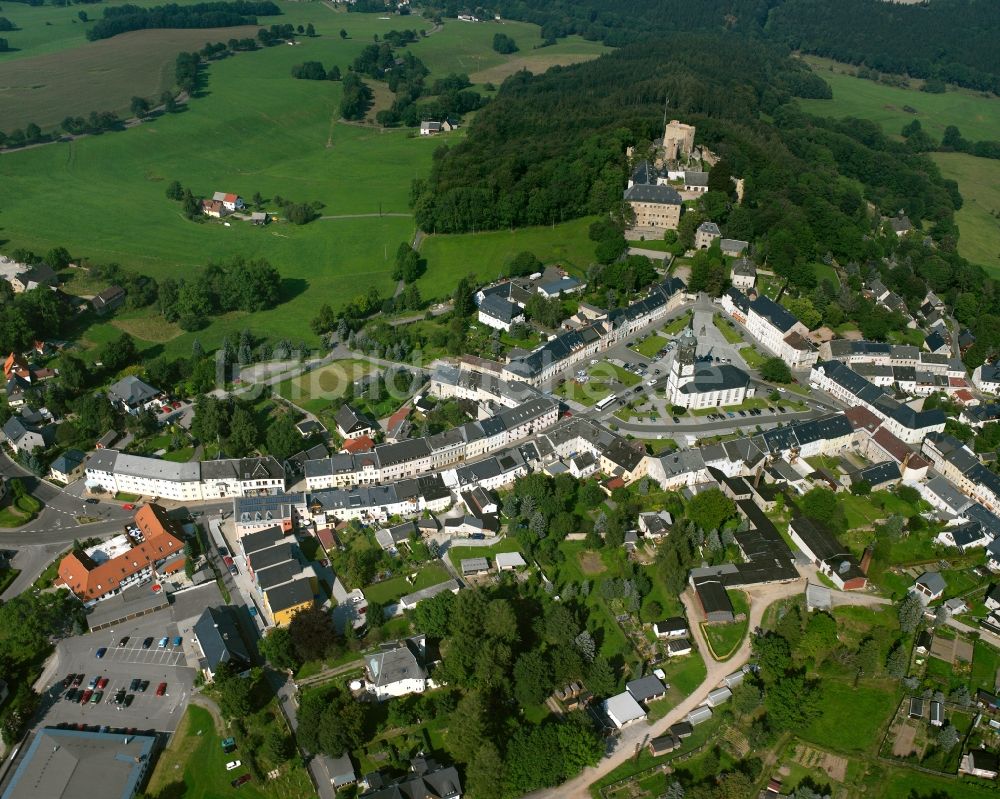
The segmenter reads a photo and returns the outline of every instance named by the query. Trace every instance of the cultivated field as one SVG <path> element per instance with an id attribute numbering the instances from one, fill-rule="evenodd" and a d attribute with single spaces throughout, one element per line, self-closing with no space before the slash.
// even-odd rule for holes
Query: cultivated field
<path id="1" fill-rule="evenodd" d="M 968 90 L 951 88 L 944 94 L 923 93 L 916 88 L 902 89 L 855 77 L 845 72 L 853 67 L 823 59 L 804 57 L 817 73 L 830 85 L 833 91 L 833 100 L 799 100 L 801 107 L 808 112 L 823 116 L 843 117 L 852 116 L 868 119 L 880 123 L 887 134 L 898 135 L 902 127 L 914 119 L 920 119 L 923 129 L 939 140 L 948 125 L 957 125 L 967 140 L 995 139 L 1000 128 L 1000 98 L 990 97 Z M 906 105 L 916 110 L 916 114 L 902 110 Z M 915 87 L 921 82 L 915 81 L 911 84 Z"/>
<path id="2" fill-rule="evenodd" d="M 151 30 L 130 32 L 110 39 L 82 43 L 73 49 L 0 63 L 0 104 L 4 109 L 2 123 L 5 133 L 33 122 L 45 129 L 56 125 L 67 116 L 86 116 L 92 111 L 114 110 L 125 119 L 132 96 L 158 98 L 161 93 L 174 85 L 174 63 L 178 52 L 200 49 L 206 42 L 256 36 L 257 27 L 242 27 L 188 30 Z"/>
<path id="3" fill-rule="evenodd" d="M 612 50 L 602 44 L 585 40 L 579 37 L 567 37 L 550 46 L 536 50 L 529 50 L 519 42 L 522 51 L 506 62 L 471 73 L 470 77 L 473 82 L 479 84 L 490 82 L 499 85 L 504 79 L 517 72 L 523 70 L 538 74 L 553 66 L 564 66 L 589 60 Z"/>
<path id="4" fill-rule="evenodd" d="M 955 215 L 960 229 L 959 252 L 969 260 L 983 265 L 995 274 L 1000 274 L 1000 219 L 995 214 L 1000 211 L 1000 161 L 980 158 L 961 153 L 933 153 L 932 157 L 946 177 L 956 180 L 965 204 Z"/>

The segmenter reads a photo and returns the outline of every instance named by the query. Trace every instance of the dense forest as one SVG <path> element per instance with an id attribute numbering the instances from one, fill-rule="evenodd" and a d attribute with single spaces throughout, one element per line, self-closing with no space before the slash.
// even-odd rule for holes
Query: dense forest
<path id="1" fill-rule="evenodd" d="M 207 2 L 184 6 L 173 4 L 145 8 L 129 4 L 104 8 L 103 17 L 87 30 L 87 38 L 92 41 L 108 38 L 130 31 L 149 29 L 174 28 L 212 28 L 256 24 L 258 16 L 270 16 L 282 14 L 277 5 L 269 0 L 254 2 L 247 0 L 236 0 L 232 2 Z"/>
<path id="2" fill-rule="evenodd" d="M 414 181 L 412 197 L 419 226 L 430 232 L 456 232 L 557 222 L 589 214 L 608 214 L 625 220 L 621 199 L 628 168 L 624 150 L 631 144 L 642 154 L 662 131 L 664 97 L 669 101 L 668 112 L 698 126 L 698 139 L 722 157 L 725 170 L 746 180 L 744 202 L 737 204 L 725 192 L 708 191 L 682 221 L 681 237 L 702 218 L 719 222 L 726 236 L 751 241 L 758 259 L 787 279 L 791 289 L 829 324 L 853 318 L 868 337 L 883 339 L 898 321 L 883 310 L 858 300 L 857 287 L 839 294 L 834 286 L 817 286 L 812 263 L 836 261 L 858 280 L 877 272 L 916 309 L 929 287 L 944 297 L 979 339 L 965 357 L 971 368 L 1000 350 L 1000 299 L 995 281 L 958 255 L 954 212 L 963 202 L 954 181 L 944 180 L 931 160 L 905 143 L 891 140 L 873 123 L 863 120 L 822 120 L 802 113 L 793 98 L 824 95 L 830 89 L 800 64 L 767 46 L 730 34 L 673 35 L 625 47 L 597 61 L 553 70 L 537 77 L 522 73 L 507 79 L 495 100 L 478 113 L 465 139 L 453 148 L 438 149 L 429 179 Z M 925 232 L 930 246 L 885 235 L 872 208 L 885 217 L 903 210 Z"/>
<path id="3" fill-rule="evenodd" d="M 478 113 L 467 139 L 449 151 L 438 150 L 430 179 L 413 185 L 417 222 L 426 232 L 452 232 L 551 223 L 609 210 L 619 203 L 625 180 L 625 144 L 660 136 L 665 98 L 671 114 L 702 115 L 735 120 L 756 118 L 761 110 L 771 111 L 792 96 L 830 97 L 830 88 L 807 68 L 765 48 L 750 46 L 737 36 L 672 36 L 631 46 L 596 61 L 568 68 L 554 68 L 538 79 L 521 72 L 505 81 L 497 98 Z"/>
<path id="4" fill-rule="evenodd" d="M 764 38 L 780 44 L 893 73 L 906 73 L 919 78 L 936 78 L 983 90 L 1000 91 L 1000 64 L 996 56 L 996 42 L 1000 40 L 1000 4 L 969 0 L 934 0 L 927 4 L 907 5 L 871 0 L 705 0 L 692 3 L 681 0 L 622 0 L 611 5 L 601 0 L 500 0 L 494 8 L 505 18 L 538 23 L 547 42 L 573 33 L 614 46 L 625 46 L 641 34 L 730 30 Z M 456 0 L 428 2 L 446 16 L 455 16 L 466 7 Z"/>

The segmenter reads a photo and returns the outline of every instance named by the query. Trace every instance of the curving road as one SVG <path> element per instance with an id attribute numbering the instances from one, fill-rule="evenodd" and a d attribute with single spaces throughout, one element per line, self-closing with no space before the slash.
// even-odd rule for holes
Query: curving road
<path id="1" fill-rule="evenodd" d="M 706 658 L 707 676 L 694 691 L 654 724 L 637 723 L 623 732 L 614 752 L 595 767 L 586 769 L 575 778 L 559 786 L 529 794 L 532 799 L 590 799 L 589 786 L 634 756 L 637 745 L 644 746 L 649 740 L 665 733 L 670 726 L 682 720 L 693 709 L 703 703 L 708 692 L 718 686 L 726 675 L 730 674 L 748 662 L 751 654 L 751 638 L 748 634 L 734 655 L 722 663 L 711 660 L 701 626 L 693 621 L 702 617 L 702 613 L 692 592 L 689 588 L 681 596 L 694 640 Z M 787 583 L 759 585 L 741 589 L 748 595 L 750 604 L 748 630 L 752 631 L 759 626 L 768 607 L 776 602 L 803 593 L 809 575 L 815 582 L 814 569 L 800 569 L 801 578 Z M 868 606 L 891 604 L 888 600 L 868 594 L 832 591 L 835 605 L 850 604 Z"/>

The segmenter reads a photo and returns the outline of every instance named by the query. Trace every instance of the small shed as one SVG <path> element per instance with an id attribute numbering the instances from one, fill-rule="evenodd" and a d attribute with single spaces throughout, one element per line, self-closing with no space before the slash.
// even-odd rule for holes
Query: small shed
<path id="1" fill-rule="evenodd" d="M 938 701 L 930 701 L 930 723 L 932 726 L 941 727 L 944 723 L 944 711 L 943 704 Z"/>
<path id="2" fill-rule="evenodd" d="M 692 653 L 692 646 L 690 642 L 687 638 L 680 638 L 667 641 L 667 656 L 674 657 L 686 655 Z"/>
<path id="3" fill-rule="evenodd" d="M 649 742 L 648 749 L 651 755 L 655 757 L 670 753 L 680 746 L 680 741 L 672 735 L 668 734 L 653 739 Z"/>
<path id="4" fill-rule="evenodd" d="M 717 707 L 732 698 L 733 692 L 729 687 L 721 687 L 709 692 L 707 699 L 707 704 L 711 707 Z"/>
<path id="5" fill-rule="evenodd" d="M 496 554 L 495 561 L 498 570 L 503 571 L 513 570 L 517 568 L 525 567 L 527 565 L 522 555 L 518 552 L 502 552 Z"/>
<path id="6" fill-rule="evenodd" d="M 489 564 L 487 558 L 483 557 L 477 557 L 473 558 L 462 559 L 460 563 L 463 576 L 472 576 L 482 574 L 489 571 Z"/>
<path id="7" fill-rule="evenodd" d="M 678 739 L 683 739 L 689 737 L 693 734 L 693 725 L 688 721 L 683 721 L 673 724 L 669 729 L 669 731 L 672 736 Z"/>
<path id="8" fill-rule="evenodd" d="M 917 697 L 910 697 L 908 714 L 909 718 L 914 719 L 922 718 L 924 711 L 924 704 L 922 699 Z"/>
<path id="9" fill-rule="evenodd" d="M 686 720 L 691 726 L 696 726 L 709 720 L 713 715 L 711 707 L 707 706 L 700 706 L 687 713 Z"/>

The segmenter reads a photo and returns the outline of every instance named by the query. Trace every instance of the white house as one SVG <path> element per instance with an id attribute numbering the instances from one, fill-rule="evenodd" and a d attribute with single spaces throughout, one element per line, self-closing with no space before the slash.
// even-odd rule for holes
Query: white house
<path id="1" fill-rule="evenodd" d="M 996 395 L 1000 393 L 1000 361 L 992 364 L 984 364 L 976 368 L 973 373 L 972 380 L 974 386 L 984 393 Z"/>
<path id="2" fill-rule="evenodd" d="M 367 690 L 375 696 L 379 702 L 389 698 L 424 692 L 427 686 L 427 673 L 422 663 L 426 652 L 424 636 L 418 636 L 387 647 L 366 657 L 365 666 L 367 681 Z"/>
<path id="3" fill-rule="evenodd" d="M 221 203 L 227 213 L 231 213 L 244 208 L 244 200 L 238 195 L 233 193 L 219 192 L 213 194 L 213 201 Z"/>

